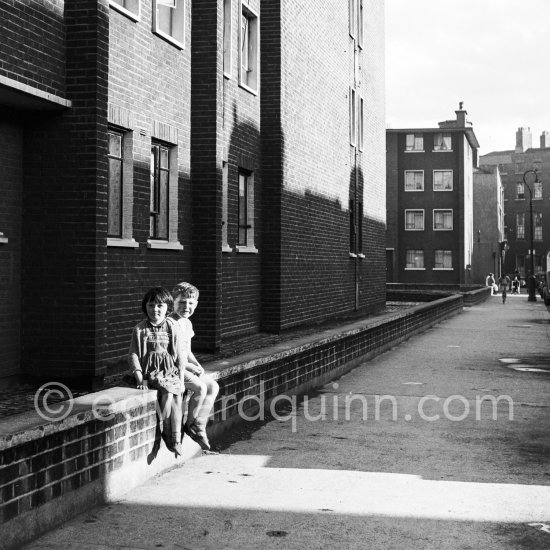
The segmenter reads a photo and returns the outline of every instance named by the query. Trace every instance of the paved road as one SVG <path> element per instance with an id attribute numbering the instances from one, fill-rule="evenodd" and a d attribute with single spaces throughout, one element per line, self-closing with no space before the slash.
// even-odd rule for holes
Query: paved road
<path id="1" fill-rule="evenodd" d="M 471 308 L 362 365 L 302 401 L 282 400 L 271 418 L 246 423 L 220 444 L 221 454 L 204 455 L 135 489 L 119 502 L 89 511 L 27 547 L 31 549 L 183 548 L 192 549 L 322 549 L 550 549 L 550 361 L 549 356 L 550 316 L 541 302 L 528 303 L 525 296 L 509 296 L 506 306 L 496 297 Z"/>

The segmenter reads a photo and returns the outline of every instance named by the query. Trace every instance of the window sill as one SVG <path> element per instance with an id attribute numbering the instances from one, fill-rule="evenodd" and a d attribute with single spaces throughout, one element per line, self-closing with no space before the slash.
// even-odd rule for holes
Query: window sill
<path id="1" fill-rule="evenodd" d="M 435 149 L 431 151 L 434 153 L 451 153 L 454 151 L 451 149 Z"/>
<path id="2" fill-rule="evenodd" d="M 424 271 L 427 269 L 425 268 L 407 268 L 406 266 L 405 271 Z"/>
<path id="3" fill-rule="evenodd" d="M 420 231 L 424 231 L 424 229 L 407 229 L 406 227 L 405 231 L 409 232 Z"/>
<path id="4" fill-rule="evenodd" d="M 251 88 L 246 84 L 240 80 L 239 81 L 239 87 L 240 87 L 255 96 L 259 95 L 258 94 L 258 91 L 252 88 Z"/>
<path id="5" fill-rule="evenodd" d="M 253 246 L 236 246 L 236 252 L 240 253 L 251 254 L 256 254 L 258 253 L 258 249 Z"/>
<path id="6" fill-rule="evenodd" d="M 408 153 L 425 153 L 425 150 L 406 150 L 403 152 Z"/>
<path id="7" fill-rule="evenodd" d="M 436 192 L 451 192 L 454 190 L 452 189 L 435 189 L 434 187 L 433 191 Z"/>
<path id="8" fill-rule="evenodd" d="M 222 253 L 229 253 L 233 251 L 233 248 L 226 244 L 222 246 Z"/>
<path id="9" fill-rule="evenodd" d="M 168 242 L 170 241 L 154 240 L 147 240 L 147 247 L 151 249 L 175 250 L 183 250 L 184 247 L 178 241 L 174 241 Z"/>
<path id="10" fill-rule="evenodd" d="M 454 271 L 454 268 L 432 268 L 433 271 Z"/>
<path id="11" fill-rule="evenodd" d="M 139 13 L 137 14 L 126 9 L 124 7 L 117 3 L 112 0 L 109 1 L 109 6 L 114 9 L 114 10 L 119 12 L 135 22 L 138 22 L 140 18 L 140 14 Z"/>
<path id="12" fill-rule="evenodd" d="M 349 252 L 349 257 L 352 258 L 356 258 L 357 256 L 358 255 L 352 252 Z"/>
<path id="13" fill-rule="evenodd" d="M 405 192 L 422 192 L 425 190 L 423 189 L 405 189 Z"/>
<path id="14" fill-rule="evenodd" d="M 357 257 L 361 259 L 365 259 L 366 258 L 365 254 L 361 253 L 357 254 Z"/>
<path id="15" fill-rule="evenodd" d="M 453 228 L 433 228 L 433 231 L 453 231 Z"/>
<path id="16" fill-rule="evenodd" d="M 1 233 L 0 234 L 0 244 L 8 244 L 8 238 L 3 235 L 5 234 Z"/>
<path id="17" fill-rule="evenodd" d="M 224 78 L 228 79 L 229 80 L 233 79 L 232 78 L 231 74 L 225 71 L 223 73 Z"/>
<path id="18" fill-rule="evenodd" d="M 132 239 L 107 238 L 107 247 L 134 248 L 139 248 L 139 243 Z"/>
<path id="19" fill-rule="evenodd" d="M 184 50 L 185 48 L 184 44 L 179 41 L 173 37 L 157 29 L 158 30 L 153 30 L 153 33 L 171 44 L 177 48 L 181 50 Z"/>

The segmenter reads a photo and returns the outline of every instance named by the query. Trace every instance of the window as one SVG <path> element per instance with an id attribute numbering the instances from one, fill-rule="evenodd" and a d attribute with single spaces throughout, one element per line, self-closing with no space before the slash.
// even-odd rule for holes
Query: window
<path id="1" fill-rule="evenodd" d="M 363 151 L 364 135 L 364 101 L 363 97 L 359 97 L 358 116 L 358 146 L 359 150 Z"/>
<path id="2" fill-rule="evenodd" d="M 350 219 L 350 254 L 354 256 L 362 254 L 363 248 L 363 202 L 351 199 L 349 203 Z"/>
<path id="3" fill-rule="evenodd" d="M 405 151 L 424 151 L 423 138 L 423 134 L 406 134 L 406 146 Z"/>
<path id="4" fill-rule="evenodd" d="M 516 270 L 519 271 L 521 277 L 525 277 L 525 256 L 516 256 Z"/>
<path id="5" fill-rule="evenodd" d="M 140 14 L 140 0 L 109 0 L 109 5 L 118 11 L 124 14 L 135 21 L 139 20 Z"/>
<path id="6" fill-rule="evenodd" d="M 231 78 L 232 62 L 232 8 L 231 10 L 232 0 L 224 0 L 224 18 L 223 41 L 223 66 L 224 76 Z"/>
<path id="7" fill-rule="evenodd" d="M 354 147 L 356 144 L 356 123 L 357 119 L 356 114 L 356 92 L 354 88 L 350 88 L 349 110 L 350 136 L 350 144 Z"/>
<path id="8" fill-rule="evenodd" d="M 524 199 L 524 184 L 522 183 L 517 183 L 516 186 L 516 199 Z"/>
<path id="9" fill-rule="evenodd" d="M 169 151 L 168 147 L 158 144 L 153 144 L 151 150 L 151 167 L 150 190 L 150 239 L 157 239 L 168 240 L 168 220 L 169 174 L 170 170 L 169 159 Z"/>
<path id="10" fill-rule="evenodd" d="M 258 61 L 259 57 L 258 53 L 259 43 L 259 27 L 258 16 L 247 6 L 241 3 L 240 51 L 240 61 L 239 84 L 251 92 L 256 93 L 258 82 Z"/>
<path id="11" fill-rule="evenodd" d="M 229 166 L 227 162 L 223 160 L 222 165 L 222 252 L 231 252 L 232 248 L 228 244 L 228 194 L 229 172 Z"/>
<path id="12" fill-rule="evenodd" d="M 542 223 L 542 213 L 535 213 L 534 216 L 534 240 L 541 241 L 543 240 Z"/>
<path id="13" fill-rule="evenodd" d="M 448 151 L 452 150 L 451 143 L 451 134 L 447 132 L 443 132 L 439 133 L 434 133 L 434 151 Z"/>
<path id="14" fill-rule="evenodd" d="M 452 250 L 435 250 L 434 257 L 434 269 L 442 270 L 445 269 L 453 269 L 452 262 Z"/>
<path id="15" fill-rule="evenodd" d="M 242 252 L 257 252 L 254 243 L 254 177 L 253 173 L 239 168 L 238 189 L 238 228 L 237 251 Z"/>
<path id="16" fill-rule="evenodd" d="M 349 33 L 352 38 L 355 38 L 356 32 L 356 0 L 349 0 Z"/>
<path id="17" fill-rule="evenodd" d="M 453 191 L 453 170 L 434 170 L 433 175 L 433 191 Z"/>
<path id="18" fill-rule="evenodd" d="M 524 239 L 525 237 L 525 214 L 523 213 L 519 213 L 517 214 L 516 215 L 516 239 Z"/>
<path id="19" fill-rule="evenodd" d="M 424 171 L 405 171 L 405 191 L 424 191 Z"/>
<path id="20" fill-rule="evenodd" d="M 420 231 L 424 230 L 424 210 L 405 210 L 405 231 Z"/>
<path id="21" fill-rule="evenodd" d="M 358 0 L 357 15 L 357 26 L 358 38 L 357 43 L 359 48 L 363 48 L 364 32 L 364 15 L 363 0 Z"/>
<path id="22" fill-rule="evenodd" d="M 424 269 L 424 250 L 406 250 L 406 269 Z"/>
<path id="23" fill-rule="evenodd" d="M 108 171 L 107 242 L 108 246 L 135 247 L 139 245 L 132 239 L 133 209 L 133 146 L 132 133 L 121 129 L 109 128 L 108 135 Z"/>
<path id="24" fill-rule="evenodd" d="M 542 199 L 542 182 L 538 181 L 535 181 L 533 185 L 533 198 L 536 199 Z"/>
<path id="25" fill-rule="evenodd" d="M 109 147 L 108 155 L 109 161 L 108 207 L 108 237 L 122 238 L 122 215 L 123 193 L 123 147 L 122 149 L 123 134 L 119 132 L 108 131 Z"/>
<path id="26" fill-rule="evenodd" d="M 453 230 L 453 210 L 433 210 L 433 230 Z"/>
<path id="27" fill-rule="evenodd" d="M 183 49 L 185 42 L 185 0 L 153 0 L 153 32 L 180 48 Z"/>

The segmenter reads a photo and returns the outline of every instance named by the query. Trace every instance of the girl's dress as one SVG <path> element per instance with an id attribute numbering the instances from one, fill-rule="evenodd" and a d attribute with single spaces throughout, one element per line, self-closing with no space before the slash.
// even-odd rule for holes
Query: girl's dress
<path id="1" fill-rule="evenodd" d="M 173 326 L 173 321 L 167 318 L 159 325 L 153 325 L 147 320 L 142 321 L 133 329 L 129 352 L 129 363 L 132 370 L 141 369 L 144 379 L 148 381 L 148 385 L 155 389 L 176 395 L 180 395 L 183 389 L 180 374 L 181 363 L 176 333 Z"/>

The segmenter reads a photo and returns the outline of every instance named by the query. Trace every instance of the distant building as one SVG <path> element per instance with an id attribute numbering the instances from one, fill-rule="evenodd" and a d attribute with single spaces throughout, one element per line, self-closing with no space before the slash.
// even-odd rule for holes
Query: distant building
<path id="1" fill-rule="evenodd" d="M 466 118 L 467 112 L 460 107 L 456 112 L 456 120 L 440 122 L 436 128 L 386 129 L 387 146 L 386 167 L 387 181 L 387 223 L 386 244 L 387 282 L 457 284 L 470 283 L 472 279 L 471 270 L 474 240 L 473 235 L 473 174 L 477 161 L 477 152 L 479 145 L 471 124 Z"/>
<path id="2" fill-rule="evenodd" d="M 505 240 L 504 225 L 504 190 L 497 166 L 481 166 L 474 170 L 473 203 L 474 242 L 472 264 L 472 282 L 479 284 L 484 284 L 488 273 L 493 273 L 498 278 L 503 271 L 504 262 L 508 247 Z"/>
<path id="3" fill-rule="evenodd" d="M 540 138 L 540 147 L 532 147 L 532 139 L 531 128 L 521 126 L 516 133 L 516 144 L 515 149 L 491 152 L 480 157 L 480 164 L 498 166 L 504 188 L 505 234 L 508 248 L 503 266 L 506 273 L 512 273 L 517 270 L 524 278 L 531 269 L 531 235 L 530 192 L 532 192 L 534 261 L 535 273 L 546 271 L 548 267 L 547 257 L 550 247 L 550 137 L 547 131 L 542 132 Z M 537 172 L 536 182 L 533 170 Z"/>
<path id="4" fill-rule="evenodd" d="M 189 280 L 201 289 L 200 305 L 194 318 L 197 349 L 214 350 L 235 337 L 264 331 L 277 332 L 293 327 L 383 309 L 385 302 L 384 245 L 385 225 L 383 0 L 327 0 L 320 5 L 296 0 L 251 1 L 53 0 L 45 2 L 11 2 L 3 4 L 0 80 L 0 195 L 0 291 L 4 305 L 0 314 L 0 379 L 23 374 L 45 377 L 79 378 L 100 386 L 105 373 L 123 369 L 131 328 L 141 317 L 140 301 L 147 288 Z"/>

